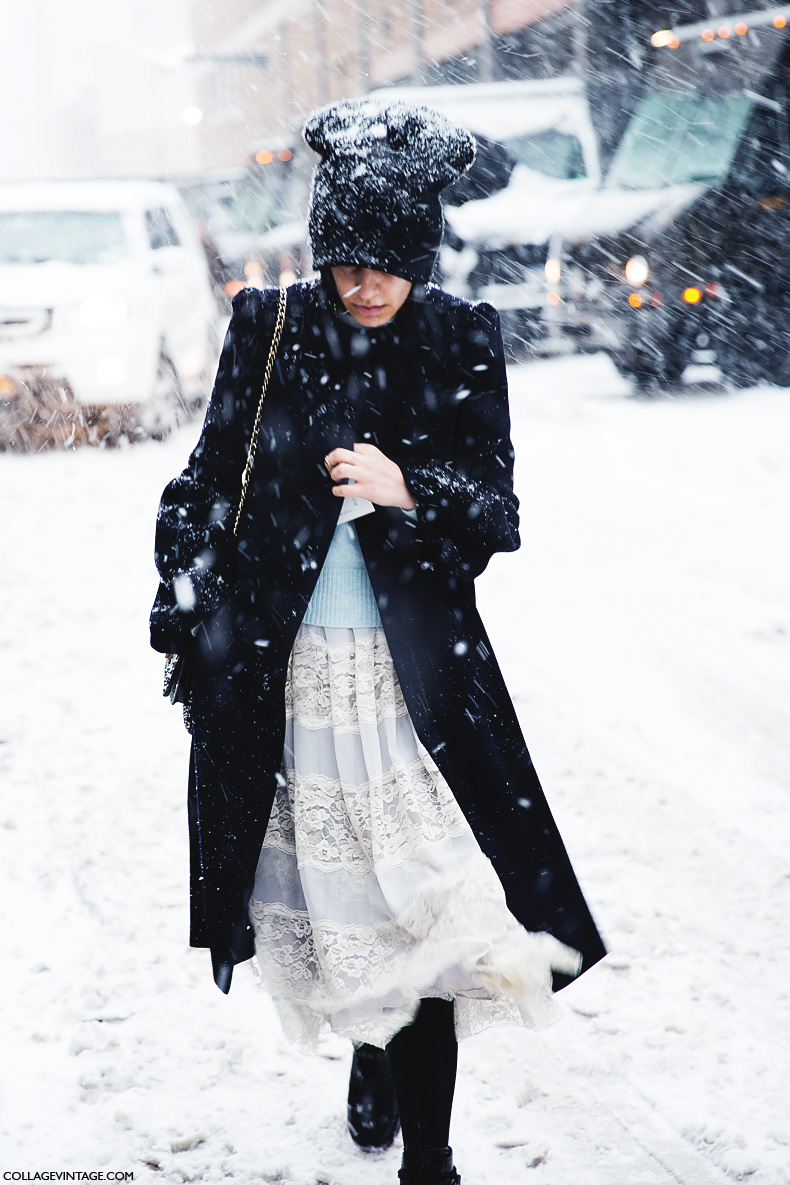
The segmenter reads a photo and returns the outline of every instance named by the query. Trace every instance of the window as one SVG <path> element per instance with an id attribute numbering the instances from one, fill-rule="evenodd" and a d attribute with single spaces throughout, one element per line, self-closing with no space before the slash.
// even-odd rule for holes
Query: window
<path id="1" fill-rule="evenodd" d="M 753 106 L 752 99 L 742 89 L 706 94 L 693 89 L 685 92 L 658 92 L 647 95 L 640 102 L 627 128 L 613 160 L 606 182 L 608 188 L 644 189 L 683 184 L 695 181 L 717 181 L 725 176 Z"/>
<path id="2" fill-rule="evenodd" d="M 761 99 L 755 95 L 756 103 L 754 113 L 735 157 L 731 174 L 733 183 L 750 193 L 760 196 L 770 195 L 790 187 L 790 153 L 788 149 L 787 106 L 785 95 L 777 90 L 777 100 Z"/>
<path id="3" fill-rule="evenodd" d="M 214 118 L 235 112 L 238 101 L 238 79 L 237 72 L 232 63 L 220 63 L 212 70 L 208 82 L 208 110 Z"/>
<path id="4" fill-rule="evenodd" d="M 151 249 L 156 250 L 166 247 L 175 246 L 181 246 L 180 241 L 173 227 L 168 214 L 164 209 L 148 210 L 145 215 L 146 228 Z"/>
<path id="5" fill-rule="evenodd" d="M 555 128 L 529 136 L 515 137 L 503 142 L 516 162 L 549 177 L 568 180 L 585 178 L 586 174 L 581 143 L 576 136 L 561 132 Z"/>

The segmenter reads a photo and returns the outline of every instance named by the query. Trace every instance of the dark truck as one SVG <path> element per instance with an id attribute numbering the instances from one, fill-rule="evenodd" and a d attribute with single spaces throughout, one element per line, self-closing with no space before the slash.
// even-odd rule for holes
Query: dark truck
<path id="1" fill-rule="evenodd" d="M 565 214 L 548 252 L 546 316 L 558 338 L 572 339 L 581 349 L 606 349 L 620 371 L 643 389 L 722 380 L 739 387 L 763 380 L 790 386 L 790 138 L 787 89 L 790 82 L 790 4 L 657 32 L 652 39 L 656 52 L 646 90 L 625 131 L 600 191 Z"/>

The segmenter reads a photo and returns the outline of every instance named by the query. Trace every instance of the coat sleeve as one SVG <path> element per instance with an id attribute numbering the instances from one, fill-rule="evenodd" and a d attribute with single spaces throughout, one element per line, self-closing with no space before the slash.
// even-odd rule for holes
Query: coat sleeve
<path id="1" fill-rule="evenodd" d="M 259 394 L 257 355 L 273 312 L 272 294 L 245 289 L 234 298 L 233 310 L 200 438 L 183 471 L 164 490 L 156 517 L 155 560 L 161 581 L 150 619 L 152 647 L 161 651 L 179 650 L 195 626 L 227 600 L 233 587 L 236 547 L 233 531 L 250 434 Z"/>
<path id="2" fill-rule="evenodd" d="M 493 553 L 515 551 L 520 547 L 518 501 L 513 491 L 514 452 L 511 442 L 505 357 L 498 313 L 491 305 L 482 303 L 468 308 L 468 320 L 461 325 L 458 361 L 460 381 L 456 396 L 459 402 L 451 461 L 397 458 L 407 485 L 415 500 L 417 549 L 422 567 L 442 568 L 458 580 L 472 580 L 484 570 Z"/>

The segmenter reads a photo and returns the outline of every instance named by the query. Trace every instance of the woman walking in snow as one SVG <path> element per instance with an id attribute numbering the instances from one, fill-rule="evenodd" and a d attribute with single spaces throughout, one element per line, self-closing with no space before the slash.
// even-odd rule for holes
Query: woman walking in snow
<path id="1" fill-rule="evenodd" d="M 185 470 L 164 490 L 155 543 L 162 582 L 152 616 L 152 645 L 163 652 L 190 650 L 193 672 L 190 790 L 192 945 L 210 947 L 216 983 L 228 992 L 233 966 L 255 954 L 288 1034 L 309 1044 L 326 1024 L 355 1042 L 348 1110 L 350 1132 L 361 1148 L 388 1147 L 401 1121 L 404 1143 L 401 1185 L 455 1185 L 459 1180 L 448 1141 L 459 1037 L 499 1020 L 540 1023 L 551 1011 L 551 993 L 605 953 L 545 800 L 475 603 L 474 582 L 493 553 L 519 547 L 504 358 L 497 313 L 486 304 L 471 305 L 428 284 L 443 234 L 439 192 L 469 168 L 475 151 L 472 136 L 424 108 L 359 101 L 326 107 L 309 118 L 304 137 L 318 155 L 308 223 L 317 280 L 288 288 L 284 325 L 260 419 L 257 456 L 234 534 L 244 468 L 277 318 L 278 292 L 244 289 L 237 297 L 203 431 Z"/>

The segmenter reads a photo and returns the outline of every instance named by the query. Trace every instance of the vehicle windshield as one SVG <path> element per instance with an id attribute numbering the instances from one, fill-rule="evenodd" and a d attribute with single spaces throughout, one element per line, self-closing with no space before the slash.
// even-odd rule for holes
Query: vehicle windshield
<path id="1" fill-rule="evenodd" d="M 183 189 L 182 193 L 194 217 L 202 223 L 213 237 L 236 232 L 250 232 L 263 233 L 287 221 L 303 218 L 307 204 L 306 184 L 301 176 L 290 170 L 279 172 L 276 165 L 258 169 L 254 165 L 241 177 L 233 181 L 213 183 Z"/>
<path id="2" fill-rule="evenodd" d="M 233 207 L 234 222 L 237 228 L 243 230 L 258 230 L 265 231 L 286 221 L 297 219 L 304 215 L 303 195 L 295 177 L 289 177 L 278 185 L 267 184 L 268 178 L 250 176 L 248 185 L 239 189 Z"/>
<path id="3" fill-rule="evenodd" d="M 121 212 L 91 211 L 0 211 L 0 264 L 37 264 L 55 260 L 76 264 L 114 263 L 130 254 Z"/>
<path id="4" fill-rule="evenodd" d="M 529 136 L 515 137 L 502 141 L 515 162 L 552 178 L 567 180 L 582 179 L 586 174 L 581 143 L 576 136 L 562 132 L 555 128 Z"/>
<path id="5" fill-rule="evenodd" d="M 605 184 L 606 188 L 635 189 L 652 189 L 698 181 L 714 181 L 722 179 L 727 171 L 753 106 L 753 100 L 741 90 L 707 93 L 692 90 L 650 93 L 642 99 L 630 121 L 611 164 Z"/>

